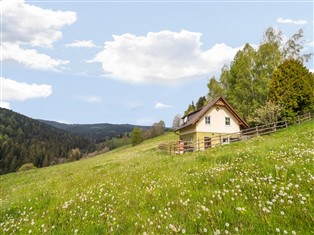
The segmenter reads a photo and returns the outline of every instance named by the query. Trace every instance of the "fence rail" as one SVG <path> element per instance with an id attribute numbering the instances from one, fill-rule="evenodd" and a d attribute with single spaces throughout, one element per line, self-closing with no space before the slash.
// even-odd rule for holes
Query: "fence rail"
<path id="1" fill-rule="evenodd" d="M 240 132 L 224 134 L 219 134 L 219 136 L 212 137 L 210 138 L 198 139 L 195 141 L 187 141 L 181 146 L 178 141 L 174 141 L 166 143 L 161 143 L 158 148 L 170 154 L 179 154 L 196 151 L 203 150 L 210 148 L 244 140 L 252 138 L 256 136 L 268 135 L 274 133 L 279 130 L 287 127 L 293 124 L 299 124 L 308 121 L 312 119 L 311 113 L 309 113 L 301 116 L 297 116 L 294 120 L 288 120 L 280 121 L 269 124 L 262 125 L 242 130 Z"/>

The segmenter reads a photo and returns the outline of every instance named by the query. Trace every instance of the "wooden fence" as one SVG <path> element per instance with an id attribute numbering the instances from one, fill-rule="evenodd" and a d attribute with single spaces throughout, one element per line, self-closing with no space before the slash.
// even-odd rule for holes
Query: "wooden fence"
<path id="1" fill-rule="evenodd" d="M 242 130 L 239 132 L 235 133 L 221 134 L 217 136 L 209 138 L 199 139 L 195 141 L 190 141 L 184 142 L 184 147 L 180 148 L 178 141 L 173 141 L 169 143 L 161 143 L 158 148 L 170 154 L 179 154 L 196 151 L 203 150 L 210 148 L 244 140 L 249 139 L 253 137 L 271 134 L 281 129 L 286 128 L 290 125 L 295 124 L 299 124 L 308 121 L 312 119 L 311 113 L 299 116 L 292 120 L 286 120 L 264 125 L 257 126 L 250 128 Z"/>

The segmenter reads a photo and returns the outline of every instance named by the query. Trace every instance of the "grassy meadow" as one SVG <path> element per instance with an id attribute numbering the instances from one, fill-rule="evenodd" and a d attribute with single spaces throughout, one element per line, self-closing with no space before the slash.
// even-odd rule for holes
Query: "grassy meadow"
<path id="1" fill-rule="evenodd" d="M 242 142 L 222 146 L 202 152 L 188 153 L 183 155 L 171 156 L 157 150 L 155 146 L 164 141 L 170 141 L 179 138 L 172 133 L 146 141 L 136 147 L 126 146 L 96 157 L 71 163 L 0 176 L 1 200 L 0 234 L 178 234 L 314 234 L 314 120 L 301 125 L 293 126 L 269 136 L 258 137 Z"/>

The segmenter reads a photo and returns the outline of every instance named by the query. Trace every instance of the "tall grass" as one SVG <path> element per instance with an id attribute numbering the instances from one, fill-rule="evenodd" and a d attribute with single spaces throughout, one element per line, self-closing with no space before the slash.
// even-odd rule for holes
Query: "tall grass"
<path id="1" fill-rule="evenodd" d="M 314 172 L 313 121 L 298 126 L 294 126 L 270 136 L 259 137 L 251 140 L 218 147 L 204 152 L 198 152 L 175 156 L 170 156 L 158 151 L 155 147 L 161 142 L 177 138 L 173 133 L 147 141 L 135 147 L 126 146 L 94 158 L 67 164 L 5 175 L 1 176 L 1 214 L 0 231 L 4 234 L 155 234 L 173 234 L 178 233 L 197 234 L 313 234 L 314 210 Z"/>

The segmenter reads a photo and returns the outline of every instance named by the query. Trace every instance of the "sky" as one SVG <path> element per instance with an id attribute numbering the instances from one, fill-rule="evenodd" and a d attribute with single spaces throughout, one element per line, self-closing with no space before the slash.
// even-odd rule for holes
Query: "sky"
<path id="1" fill-rule="evenodd" d="M 314 46 L 313 35 L 313 1 L 152 1 L 53 1 L 2 0 L 0 4 L 1 16 L 1 51 L 0 106 L 7 108 L 35 119 L 42 119 L 74 124 L 109 123 L 118 124 L 151 125 L 162 120 L 171 128 L 175 114 L 183 114 L 189 104 L 208 93 L 207 83 L 212 76 L 219 78 L 220 72 L 224 64 L 229 65 L 237 52 L 247 43 L 257 47 L 263 39 L 263 34 L 269 26 L 282 31 L 284 38 L 289 38 L 300 29 L 304 29 L 304 53 L 313 53 Z M 304 65 L 313 72 L 313 58 Z"/>

